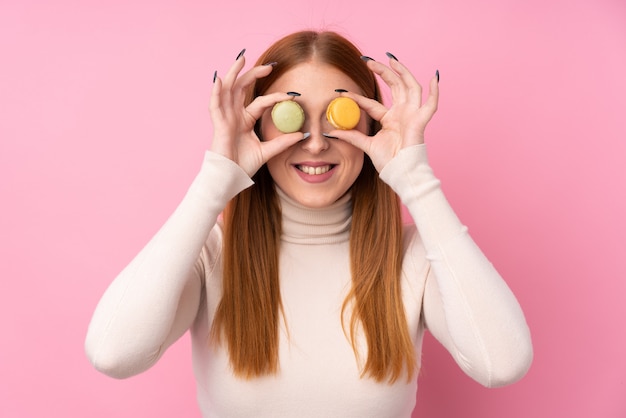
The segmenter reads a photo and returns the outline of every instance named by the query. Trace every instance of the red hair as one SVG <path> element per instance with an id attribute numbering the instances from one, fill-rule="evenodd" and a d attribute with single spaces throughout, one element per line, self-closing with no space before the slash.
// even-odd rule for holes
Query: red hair
<path id="1" fill-rule="evenodd" d="M 234 197 L 224 210 L 224 251 L 223 294 L 212 325 L 212 336 L 217 343 L 226 342 L 234 373 L 246 379 L 278 372 L 278 350 L 280 317 L 282 310 L 280 294 L 278 264 L 281 230 L 281 215 L 280 204 L 269 172 L 264 165 L 253 177 L 255 184 Z M 381 381 L 395 382 L 404 372 L 410 380 L 416 368 L 415 350 L 410 337 L 401 296 L 402 226 L 400 203 L 396 194 L 381 179 L 366 154 L 362 171 L 351 188 L 353 209 L 350 242 L 352 288 L 343 305 L 342 316 L 346 309 L 353 311 L 349 326 L 350 341 L 357 356 L 356 334 L 359 327 L 366 337 L 368 350 L 362 374 Z M 381 101 L 380 91 L 375 77 L 361 58 L 361 53 L 351 42 L 334 32 L 301 31 L 284 37 L 271 46 L 257 61 L 257 65 L 276 62 L 274 69 L 268 76 L 257 80 L 248 93 L 246 104 L 263 93 L 285 72 L 302 62 L 315 61 L 332 65 L 354 80 L 365 96 Z M 370 136 L 380 129 L 379 122 L 372 120 L 368 127 Z"/>

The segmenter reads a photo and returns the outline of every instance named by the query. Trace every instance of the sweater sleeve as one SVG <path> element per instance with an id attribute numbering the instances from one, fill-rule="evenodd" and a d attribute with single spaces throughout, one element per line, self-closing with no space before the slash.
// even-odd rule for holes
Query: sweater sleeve
<path id="1" fill-rule="evenodd" d="M 496 270 L 471 238 L 466 227 L 461 223 L 442 192 L 439 181 L 428 164 L 425 145 L 416 145 L 402 150 L 380 173 L 380 178 L 393 188 L 407 207 L 415 223 L 425 249 L 430 268 L 423 300 L 423 318 L 428 329 L 447 349 L 461 368 L 471 377 L 487 387 L 503 386 L 518 380 L 524 375 L 530 366 L 533 355 L 530 333 L 520 306 L 514 295 Z"/>
<path id="2" fill-rule="evenodd" d="M 197 261 L 203 246 L 220 213 L 231 198 L 252 184 L 252 180 L 233 161 L 207 150 L 200 170 L 180 204 L 156 234 L 111 283 L 99 301 L 88 328 L 85 344 L 87 356 L 96 369 L 112 377 L 125 378 L 147 370 L 160 358 L 164 351 L 188 329 L 195 318 L 200 303 L 203 278 L 202 268 Z"/>

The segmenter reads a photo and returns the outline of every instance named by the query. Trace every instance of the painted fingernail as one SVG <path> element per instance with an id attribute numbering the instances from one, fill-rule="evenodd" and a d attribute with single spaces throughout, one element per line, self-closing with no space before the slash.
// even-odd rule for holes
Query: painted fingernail
<path id="1" fill-rule="evenodd" d="M 339 89 L 335 89 L 335 92 L 340 93 L 345 93 L 349 91 L 341 88 L 337 88 Z"/>
<path id="2" fill-rule="evenodd" d="M 213 77 L 213 83 L 215 83 L 217 76 L 217 70 L 215 70 Z"/>
<path id="3" fill-rule="evenodd" d="M 387 57 L 396 61 L 398 61 L 397 57 L 391 53 L 390 52 L 386 52 Z"/>
<path id="4" fill-rule="evenodd" d="M 297 92 L 289 91 L 290 92 L 285 93 L 291 96 L 298 97 L 296 96 L 301 96 L 301 94 Z"/>
<path id="5" fill-rule="evenodd" d="M 326 133 L 322 133 L 322 137 L 323 136 L 330 139 L 338 139 L 337 137 L 333 136 L 330 135 Z"/>
<path id="6" fill-rule="evenodd" d="M 374 59 L 368 56 L 362 55 L 360 58 L 364 61 L 375 61 Z"/>
<path id="7" fill-rule="evenodd" d="M 277 62 L 273 61 L 275 62 L 270 62 L 262 65 L 266 66 L 272 66 L 272 67 L 277 65 Z"/>
<path id="8" fill-rule="evenodd" d="M 237 56 L 236 59 L 237 60 L 243 56 L 246 50 L 245 48 L 241 50 Z"/>
<path id="9" fill-rule="evenodd" d="M 440 76 L 439 70 L 436 70 L 436 75 L 437 81 L 439 84 Z"/>
<path id="10" fill-rule="evenodd" d="M 310 132 L 305 132 L 307 133 L 304 133 L 302 138 L 301 141 L 306 139 L 310 137 L 311 133 L 310 135 Z"/>

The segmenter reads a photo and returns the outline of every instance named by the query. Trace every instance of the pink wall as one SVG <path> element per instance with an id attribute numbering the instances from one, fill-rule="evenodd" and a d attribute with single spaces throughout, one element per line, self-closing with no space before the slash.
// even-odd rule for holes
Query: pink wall
<path id="1" fill-rule="evenodd" d="M 443 351 L 429 338 L 415 417 L 626 417 L 625 251 L 626 67 L 626 3 L 622 0 L 389 0 L 366 8 L 361 1 L 318 0 L 302 2 L 266 0 L 247 7 L 236 1 L 20 1 L 0 1 L 0 266 L 0 417 L 143 417 L 197 416 L 188 340 L 183 338 L 150 372 L 126 381 L 114 381 L 92 370 L 81 349 L 90 314 L 104 288 L 174 208 L 196 171 L 211 134 L 207 108 L 213 70 L 224 72 L 243 46 L 250 60 L 279 35 L 305 27 L 326 27 L 346 33 L 374 58 L 384 59 L 384 51 L 392 51 L 425 82 L 437 68 L 441 71 L 441 105 L 428 133 L 432 163 L 458 213 L 521 300 L 533 332 L 536 355 L 532 369 L 521 383 L 498 390 L 485 390 L 462 375 Z"/>

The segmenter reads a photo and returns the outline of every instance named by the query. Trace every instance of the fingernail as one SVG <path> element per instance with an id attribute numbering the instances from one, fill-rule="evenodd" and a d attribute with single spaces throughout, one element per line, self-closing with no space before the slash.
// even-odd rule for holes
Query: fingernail
<path id="1" fill-rule="evenodd" d="M 246 50 L 245 48 L 244 49 L 243 48 L 237 56 L 236 59 L 237 60 L 243 56 Z"/>
<path id="2" fill-rule="evenodd" d="M 340 93 L 345 93 L 349 91 L 341 88 L 337 88 L 339 89 L 335 89 L 335 92 Z"/>
<path id="3" fill-rule="evenodd" d="M 365 61 L 375 61 L 374 59 L 368 56 L 362 55 L 360 58 Z"/>
<path id="4" fill-rule="evenodd" d="M 285 93 L 291 96 L 298 97 L 296 96 L 301 96 L 301 94 L 297 92 L 290 91 L 290 92 Z"/>
<path id="5" fill-rule="evenodd" d="M 439 70 L 436 70 L 436 75 L 437 81 L 439 84 L 440 76 Z"/>
<path id="6" fill-rule="evenodd" d="M 272 67 L 277 65 L 277 62 L 273 61 L 275 62 L 270 62 L 262 65 L 266 66 L 272 66 Z"/>
<path id="7" fill-rule="evenodd" d="M 310 135 L 310 132 L 305 132 L 307 133 L 304 133 L 302 138 L 301 141 L 306 139 L 310 137 L 311 133 Z"/>
<path id="8" fill-rule="evenodd" d="M 338 139 L 337 137 L 333 136 L 330 135 L 326 133 L 322 133 L 322 137 L 323 136 L 330 139 Z"/>
<path id="9" fill-rule="evenodd" d="M 396 61 L 398 61 L 398 58 L 397 60 L 396 56 L 389 52 L 386 52 L 387 57 Z"/>
<path id="10" fill-rule="evenodd" d="M 215 70 L 213 77 L 213 83 L 215 83 L 217 76 L 217 70 Z"/>

